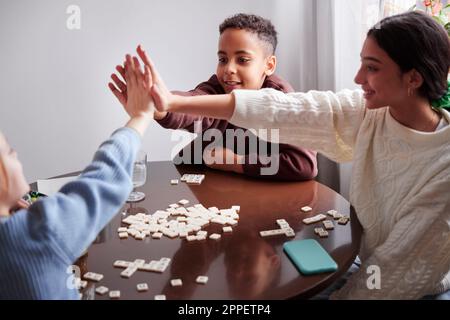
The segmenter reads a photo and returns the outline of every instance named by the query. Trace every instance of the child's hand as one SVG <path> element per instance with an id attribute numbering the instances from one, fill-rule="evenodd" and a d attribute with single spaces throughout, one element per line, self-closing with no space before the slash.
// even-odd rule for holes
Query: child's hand
<path id="1" fill-rule="evenodd" d="M 125 62 L 121 65 L 116 65 L 116 71 L 121 75 L 122 79 L 121 79 L 115 74 L 110 75 L 114 83 L 109 83 L 109 87 L 112 92 L 123 106 L 125 107 L 128 99 L 127 94 L 127 86 L 123 79 L 125 79 Z M 156 110 L 154 112 L 154 119 L 158 120 L 162 119 L 166 116 L 167 112 L 160 112 Z"/>
<path id="2" fill-rule="evenodd" d="M 165 112 L 170 110 L 175 97 L 167 88 L 149 56 L 145 52 L 139 44 L 137 51 L 138 54 L 142 60 L 146 67 L 150 69 L 153 85 L 151 88 L 151 94 L 153 98 L 155 105 L 156 109 L 161 112 Z"/>
<path id="3" fill-rule="evenodd" d="M 220 148 L 216 147 L 218 148 L 214 148 L 210 154 L 205 154 L 203 158 L 205 165 L 213 169 L 224 171 L 239 173 L 243 173 L 243 165 L 241 164 L 243 161 L 243 157 L 234 153 L 234 152 L 226 148 Z"/>
<path id="4" fill-rule="evenodd" d="M 149 68 L 144 65 L 144 72 L 141 71 L 139 60 L 135 57 L 132 58 L 130 55 L 126 55 L 125 72 L 125 79 L 127 83 L 126 93 L 127 99 L 124 108 L 131 118 L 146 116 L 150 116 L 153 117 L 154 107 L 152 98 L 149 93 L 149 90 L 152 86 L 152 82 Z"/>
<path id="5" fill-rule="evenodd" d="M 111 77 L 114 83 L 109 83 L 108 85 L 110 89 L 122 105 L 124 107 L 126 106 L 127 100 L 127 87 L 125 83 L 115 74 L 112 74 Z M 117 65 L 116 67 L 117 73 L 118 71 L 124 80 L 125 78 L 125 68 L 121 65 Z M 125 65 L 125 62 L 122 64 Z"/>

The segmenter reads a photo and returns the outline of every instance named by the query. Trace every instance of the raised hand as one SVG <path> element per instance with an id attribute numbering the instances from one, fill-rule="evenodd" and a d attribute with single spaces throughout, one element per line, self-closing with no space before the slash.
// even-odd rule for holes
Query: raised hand
<path id="1" fill-rule="evenodd" d="M 126 83 L 121 80 L 116 74 L 112 74 L 111 77 L 114 83 L 109 83 L 108 85 L 113 94 L 114 94 L 121 104 L 125 107 L 127 102 L 127 88 Z M 117 72 L 121 75 L 124 80 L 125 78 L 125 70 L 124 66 L 118 65 L 116 67 Z M 125 62 L 122 64 L 125 65 Z"/>
<path id="2" fill-rule="evenodd" d="M 174 100 L 174 96 L 167 88 L 158 72 L 155 67 L 152 61 L 143 48 L 139 45 L 137 49 L 137 53 L 142 60 L 145 66 L 149 67 L 153 83 L 153 85 L 150 91 L 154 101 L 156 109 L 161 112 L 166 112 L 170 107 Z"/>
<path id="3" fill-rule="evenodd" d="M 127 86 L 125 76 L 125 61 L 122 65 L 116 65 L 116 71 L 121 75 L 122 79 L 116 74 L 112 74 L 111 77 L 114 83 L 109 83 L 109 87 L 112 92 L 123 106 L 125 106 L 127 102 L 128 97 L 127 92 Z M 150 63 L 154 67 L 150 59 L 143 49 L 139 45 L 136 51 L 144 63 L 144 65 L 150 67 Z M 166 111 L 161 111 L 155 110 L 154 115 L 155 120 L 161 119 L 165 117 L 167 113 Z M 158 79 L 161 79 L 157 72 L 156 73 Z"/>
<path id="4" fill-rule="evenodd" d="M 149 68 L 144 65 L 144 72 L 141 71 L 139 60 L 135 57 L 127 55 L 125 65 L 125 79 L 127 83 L 126 93 L 127 99 L 124 108 L 131 118 L 150 115 L 153 116 L 154 109 L 152 97 L 150 96 L 149 91 L 152 86 L 152 82 Z"/>
<path id="5" fill-rule="evenodd" d="M 152 86 L 152 82 L 150 70 L 147 66 L 144 66 L 144 71 L 143 73 L 138 59 L 127 54 L 124 67 L 118 66 L 116 69 L 122 76 L 126 82 L 126 86 L 117 76 L 112 77 L 113 81 L 115 82 L 116 86 L 112 83 L 108 84 L 110 88 L 131 118 L 127 123 L 126 126 L 134 129 L 142 136 L 143 136 L 148 127 L 155 110 L 153 100 L 150 94 L 150 89 Z"/>

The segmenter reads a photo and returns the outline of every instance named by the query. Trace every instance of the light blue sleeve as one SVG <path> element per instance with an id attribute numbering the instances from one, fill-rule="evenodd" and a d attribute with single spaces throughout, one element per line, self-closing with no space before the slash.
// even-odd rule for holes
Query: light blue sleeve
<path id="1" fill-rule="evenodd" d="M 33 239 L 39 239 L 51 246 L 64 261 L 71 263 L 77 259 L 82 253 L 95 239 L 98 234 L 117 213 L 126 200 L 132 189 L 132 166 L 136 155 L 141 143 L 141 138 L 135 130 L 128 128 L 121 128 L 114 132 L 111 137 L 100 146 L 91 162 L 77 179 L 63 186 L 59 192 L 53 196 L 42 199 L 31 206 L 26 214 L 27 218 L 29 236 Z"/>

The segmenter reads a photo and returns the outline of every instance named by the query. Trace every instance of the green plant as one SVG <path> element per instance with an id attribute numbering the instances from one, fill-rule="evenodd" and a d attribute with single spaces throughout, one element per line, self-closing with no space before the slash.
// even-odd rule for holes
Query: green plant
<path id="1" fill-rule="evenodd" d="M 419 9 L 415 6 L 411 9 L 415 10 L 419 10 L 424 11 L 428 14 L 432 16 L 435 20 L 445 28 L 450 38 L 450 4 L 448 4 L 444 7 L 441 0 L 424 0 L 422 2 L 424 6 L 425 10 Z"/>

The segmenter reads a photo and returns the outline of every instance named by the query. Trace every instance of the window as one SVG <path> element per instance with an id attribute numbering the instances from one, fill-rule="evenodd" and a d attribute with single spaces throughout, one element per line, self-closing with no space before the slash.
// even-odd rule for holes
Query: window
<path id="1" fill-rule="evenodd" d="M 380 18 L 382 18 L 393 15 L 401 13 L 407 11 L 413 7 L 415 5 L 423 1 L 411 0 L 381 0 L 380 3 Z"/>

